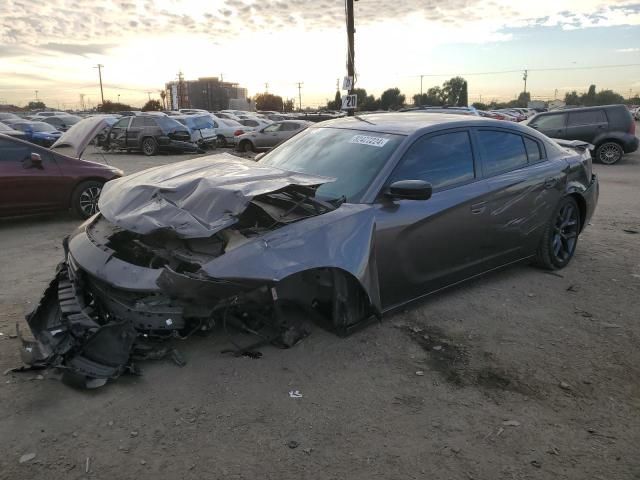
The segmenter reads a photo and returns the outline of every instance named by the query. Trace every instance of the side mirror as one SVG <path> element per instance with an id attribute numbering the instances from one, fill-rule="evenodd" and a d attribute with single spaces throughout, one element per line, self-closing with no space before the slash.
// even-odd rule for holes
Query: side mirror
<path id="1" fill-rule="evenodd" d="M 24 162 L 24 168 L 34 168 L 43 169 L 41 156 L 37 153 L 31 153 L 29 159 Z"/>
<path id="2" fill-rule="evenodd" d="M 386 189 L 385 194 L 388 197 L 396 199 L 423 200 L 428 200 L 432 195 L 432 185 L 426 181 L 420 180 L 401 180 L 393 183 Z"/>

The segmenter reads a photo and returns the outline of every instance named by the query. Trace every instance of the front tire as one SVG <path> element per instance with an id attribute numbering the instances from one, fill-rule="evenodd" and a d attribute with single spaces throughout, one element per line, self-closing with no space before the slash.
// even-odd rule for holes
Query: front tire
<path id="1" fill-rule="evenodd" d="M 143 138 L 142 145 L 141 145 L 143 153 L 147 156 L 153 156 L 157 154 L 158 148 L 158 143 L 154 138 L 150 137 Z"/>
<path id="2" fill-rule="evenodd" d="M 86 181 L 79 184 L 74 191 L 72 195 L 71 204 L 72 209 L 76 215 L 83 219 L 88 218 L 99 212 L 98 202 L 103 185 L 103 183 L 98 181 Z"/>
<path id="3" fill-rule="evenodd" d="M 569 196 L 562 199 L 559 203 L 545 229 L 535 258 L 535 264 L 542 268 L 549 270 L 561 269 L 567 266 L 573 257 L 576 249 L 581 222 L 579 207 L 575 199 Z"/>
<path id="4" fill-rule="evenodd" d="M 624 153 L 623 149 L 618 143 L 612 142 L 605 142 L 597 148 L 596 153 L 596 158 L 601 164 L 611 165 L 616 163 L 623 157 Z"/>

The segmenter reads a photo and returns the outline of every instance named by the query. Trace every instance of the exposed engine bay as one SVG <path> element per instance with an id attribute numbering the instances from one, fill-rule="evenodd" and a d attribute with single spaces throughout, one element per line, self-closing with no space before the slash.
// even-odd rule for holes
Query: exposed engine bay
<path id="1" fill-rule="evenodd" d="M 125 373 L 139 373 L 138 360 L 169 357 L 179 364 L 185 364 L 179 353 L 170 345 L 173 341 L 212 332 L 221 332 L 229 338 L 230 347 L 224 351 L 239 356 L 259 357 L 257 349 L 268 344 L 283 348 L 291 347 L 307 336 L 315 323 L 343 336 L 379 314 L 379 302 L 370 290 L 376 267 L 370 268 L 371 251 L 352 248 L 365 241 L 371 244 L 371 218 L 363 208 L 343 204 L 344 198 L 328 201 L 315 198 L 315 185 L 288 184 L 274 191 L 262 193 L 242 202 L 243 208 L 215 228 L 206 227 L 207 237 L 186 234 L 203 227 L 203 221 L 193 228 L 172 221 L 177 203 L 173 198 L 168 216 L 143 214 L 161 227 L 150 230 L 124 228 L 137 208 L 128 200 L 124 223 L 117 217 L 107 218 L 109 210 L 92 218 L 64 242 L 65 258 L 38 305 L 26 318 L 36 341 L 23 339 L 22 360 L 33 368 L 61 368 L 64 377 L 75 385 L 97 387 Z M 318 259 L 299 261 L 297 251 L 306 245 L 305 252 L 316 250 Z M 250 334 L 254 340 L 240 345 L 232 338 L 235 331 Z M 317 233 L 338 224 L 336 235 Z M 351 234 L 353 227 L 360 225 L 362 238 Z M 112 201 L 108 191 L 102 195 L 106 202 Z"/>

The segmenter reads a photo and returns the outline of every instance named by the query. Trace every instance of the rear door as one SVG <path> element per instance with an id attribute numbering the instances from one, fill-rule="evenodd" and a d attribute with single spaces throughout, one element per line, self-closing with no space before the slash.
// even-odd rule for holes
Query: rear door
<path id="1" fill-rule="evenodd" d="M 552 113 L 540 115 L 535 117 L 529 122 L 528 126 L 537 130 L 551 138 L 555 138 L 566 139 L 566 128 L 567 116 L 566 112 L 558 112 L 556 113 Z"/>
<path id="2" fill-rule="evenodd" d="M 27 213 L 64 207 L 68 198 L 68 193 L 60 170 L 51 153 L 46 149 L 11 139 L 1 138 L 0 143 L 0 214 L 5 215 Z M 40 155 L 42 160 L 42 168 L 34 167 L 30 161 L 32 152 Z"/>
<path id="3" fill-rule="evenodd" d="M 127 130 L 132 117 L 127 116 L 120 119 L 113 125 L 109 133 L 109 145 L 113 148 L 126 148 L 127 144 Z"/>
<path id="4" fill-rule="evenodd" d="M 563 183 L 565 178 L 563 170 L 567 165 L 561 160 L 552 161 L 546 158 L 546 153 L 543 144 L 534 138 L 511 131 L 495 129 L 478 128 L 474 130 L 474 136 L 489 194 L 486 205 L 487 209 L 487 224 L 489 237 L 488 268 L 494 268 L 530 255 L 535 251 L 541 233 L 564 190 Z"/>
<path id="5" fill-rule="evenodd" d="M 484 204 L 487 194 L 486 185 L 479 177 L 468 129 L 457 129 L 423 136 L 409 148 L 388 180 L 387 185 L 400 180 L 423 180 L 432 184 L 433 194 L 429 200 L 389 200 L 382 197 L 377 204 L 376 221 L 376 240 L 377 262 L 383 307 L 389 308 L 461 280 L 482 271 L 486 248 L 486 233 L 487 213 Z"/>
<path id="6" fill-rule="evenodd" d="M 603 110 L 598 109 L 583 111 L 569 111 L 565 138 L 572 140 L 580 140 L 593 143 L 596 137 L 608 130 L 608 120 Z"/>

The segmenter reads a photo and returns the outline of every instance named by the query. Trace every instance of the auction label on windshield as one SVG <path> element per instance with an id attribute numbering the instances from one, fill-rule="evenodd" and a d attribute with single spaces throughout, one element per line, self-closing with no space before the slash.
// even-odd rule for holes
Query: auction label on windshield
<path id="1" fill-rule="evenodd" d="M 354 135 L 348 143 L 353 143 L 367 145 L 382 148 L 388 141 L 388 139 L 380 137 L 364 135 Z"/>

